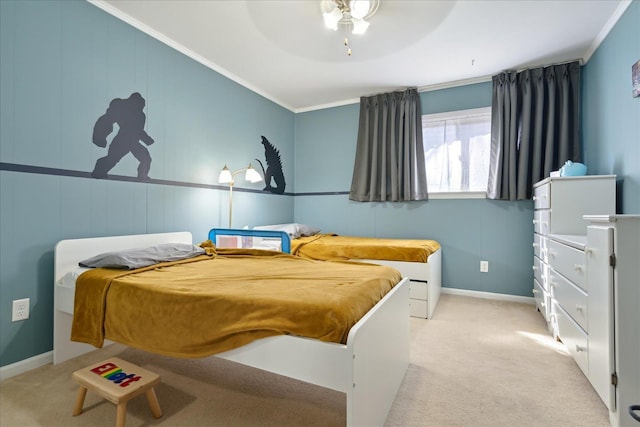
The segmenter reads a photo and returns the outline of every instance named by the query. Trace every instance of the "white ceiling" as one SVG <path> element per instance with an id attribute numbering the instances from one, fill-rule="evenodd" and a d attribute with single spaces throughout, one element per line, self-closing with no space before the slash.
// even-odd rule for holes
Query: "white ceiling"
<path id="1" fill-rule="evenodd" d="M 332 31 L 324 27 L 319 0 L 89 0 L 90 2 L 250 89 L 295 112 L 355 102 L 362 96 L 410 87 L 427 88 L 490 80 L 490 76 L 507 69 L 519 69 L 577 60 L 587 61 L 629 4 L 630 0 L 382 0 L 365 35 L 349 37 L 354 55 L 348 57 L 343 42 L 344 30 Z"/>

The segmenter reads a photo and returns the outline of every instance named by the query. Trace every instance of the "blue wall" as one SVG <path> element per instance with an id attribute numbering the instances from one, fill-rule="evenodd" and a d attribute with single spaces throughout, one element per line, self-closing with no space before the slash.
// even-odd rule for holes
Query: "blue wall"
<path id="1" fill-rule="evenodd" d="M 84 1 L 17 2 L 0 0 L 0 283 L 0 366 L 49 351 L 52 347 L 53 278 L 53 249 L 56 241 L 69 238 L 189 230 L 196 241 L 204 239 L 209 228 L 227 225 L 227 189 L 216 184 L 218 171 L 225 164 L 236 170 L 256 158 L 265 159 L 259 136 L 264 135 L 281 151 L 289 195 L 279 196 L 261 192 L 261 186 L 239 181 L 234 194 L 234 225 L 299 221 L 321 226 L 326 231 L 366 236 L 433 238 L 443 243 L 443 282 L 448 287 L 530 296 L 532 247 L 532 202 L 502 202 L 480 199 L 446 200 L 395 204 L 350 202 L 345 194 L 332 193 L 349 191 L 357 134 L 358 104 L 298 114 L 286 110 L 180 54 Z M 640 4 L 635 0 L 583 70 L 583 141 L 589 173 L 615 173 L 624 178 L 623 203 L 625 213 L 640 213 L 639 100 L 630 97 L 630 65 L 640 58 Z M 151 183 L 134 182 L 137 163 L 129 154 L 111 171 L 123 179 L 96 180 L 88 176 L 95 162 L 106 151 L 91 144 L 92 126 L 114 98 L 125 98 L 137 90 L 146 98 L 146 130 L 157 142 L 148 148 L 152 156 Z M 491 105 L 491 84 L 486 83 L 420 94 L 424 114 Z M 11 323 L 11 300 L 31 297 L 31 319 L 21 322 Z M 480 259 L 490 260 L 490 273 L 479 274 Z"/>
<path id="2" fill-rule="evenodd" d="M 260 135 L 264 135 L 281 151 L 288 192 L 294 191 L 294 114 L 181 54 L 84 1 L 13 2 L 1 0 L 0 107 L 0 163 L 0 364 L 5 365 L 52 350 L 53 282 L 53 253 L 55 242 L 68 238 L 190 230 L 196 242 L 204 240 L 210 227 L 228 225 L 228 190 L 217 185 L 217 174 L 225 164 L 236 170 L 265 157 Z M 146 132 L 156 140 L 149 148 L 152 160 L 149 183 L 90 178 L 96 160 L 107 152 L 91 143 L 93 125 L 114 98 L 126 98 L 133 92 L 140 92 L 146 100 Z M 261 192 L 263 185 L 246 183 L 239 177 L 234 195 L 234 225 L 289 222 L 293 215 L 293 197 Z M 11 301 L 20 298 L 31 298 L 31 315 L 28 321 L 11 323 Z M 138 162 L 129 153 L 110 173 L 135 178 Z M 255 192 L 241 192 L 242 187 Z"/>
<path id="3" fill-rule="evenodd" d="M 481 199 L 433 199 L 426 202 L 394 203 L 362 203 L 350 201 L 347 194 L 329 194 L 348 192 L 351 182 L 358 128 L 359 104 L 297 114 L 296 119 L 296 174 L 295 221 L 319 226 L 325 232 L 366 236 L 408 238 L 426 238 L 438 240 L 443 248 L 443 286 L 469 290 L 525 296 L 531 296 L 532 274 L 533 205 L 531 201 L 510 202 Z M 421 93 L 422 113 L 427 114 L 490 106 L 492 97 L 492 84 L 488 82 L 479 84 Z M 489 260 L 489 273 L 479 273 L 479 260 Z"/>
<path id="4" fill-rule="evenodd" d="M 636 0 L 631 4 L 583 69 L 583 127 L 582 138 L 584 143 L 585 161 L 589 174 L 616 174 L 622 181 L 621 189 L 618 193 L 618 209 L 620 213 L 635 214 L 640 213 L 640 97 L 633 98 L 631 94 L 632 87 L 631 70 L 632 65 L 640 60 L 640 1 Z"/>

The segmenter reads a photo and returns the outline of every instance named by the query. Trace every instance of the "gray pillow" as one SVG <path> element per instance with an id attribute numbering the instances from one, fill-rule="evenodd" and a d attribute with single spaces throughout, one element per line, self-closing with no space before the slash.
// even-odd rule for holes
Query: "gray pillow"
<path id="1" fill-rule="evenodd" d="M 176 261 L 193 257 L 205 254 L 205 250 L 198 246 L 190 244 L 178 243 L 169 243 L 143 248 L 137 248 L 99 254 L 79 262 L 79 266 L 84 267 L 100 267 L 126 269 L 135 269 L 144 267 L 162 262 Z"/>
<path id="2" fill-rule="evenodd" d="M 300 236 L 312 236 L 320 232 L 320 228 L 309 225 L 303 224 L 295 224 L 297 225 Z"/>

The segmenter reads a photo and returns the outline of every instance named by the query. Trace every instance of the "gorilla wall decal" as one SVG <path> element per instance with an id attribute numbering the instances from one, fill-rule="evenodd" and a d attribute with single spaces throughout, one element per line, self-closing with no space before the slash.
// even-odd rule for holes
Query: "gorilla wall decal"
<path id="1" fill-rule="evenodd" d="M 149 136 L 144 129 L 146 120 L 144 112 L 145 101 L 139 92 L 134 92 L 126 99 L 116 98 L 111 101 L 105 114 L 98 118 L 93 128 L 93 144 L 103 148 L 107 147 L 107 136 L 113 132 L 113 125 L 117 124 L 119 128 L 118 132 L 111 142 L 109 146 L 107 155 L 97 160 L 93 171 L 91 175 L 95 178 L 106 178 L 109 171 L 125 156 L 130 153 L 140 162 L 137 171 L 139 180 L 149 180 L 148 175 L 152 159 L 148 150 L 140 141 L 148 146 L 154 143 L 154 139 Z"/>

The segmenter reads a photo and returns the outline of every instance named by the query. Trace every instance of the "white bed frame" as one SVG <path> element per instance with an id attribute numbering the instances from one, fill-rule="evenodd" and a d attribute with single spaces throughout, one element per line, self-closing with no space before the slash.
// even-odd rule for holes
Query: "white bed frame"
<path id="1" fill-rule="evenodd" d="M 442 249 L 440 248 L 429 256 L 426 263 L 422 262 L 415 262 L 384 260 L 377 260 L 369 259 L 365 260 L 353 259 L 353 261 L 361 261 L 379 264 L 389 266 L 398 270 L 402 275 L 410 280 L 410 310 L 411 316 L 431 319 L 433 315 L 441 293 L 442 286 L 441 275 Z"/>
<path id="2" fill-rule="evenodd" d="M 346 345 L 287 335 L 265 338 L 236 349 L 215 356 L 346 393 L 347 426 L 383 426 L 409 363 L 409 280 L 405 278 L 396 286 L 357 323 L 350 330 Z M 54 296 L 54 360 L 55 364 L 94 350 L 92 345 L 69 341 L 74 305 L 74 288 L 57 283 L 68 272 L 77 269 L 79 260 L 104 252 L 171 242 L 180 243 L 192 243 L 192 235 L 187 232 L 170 233 L 64 240 L 59 242 L 55 247 Z"/>

